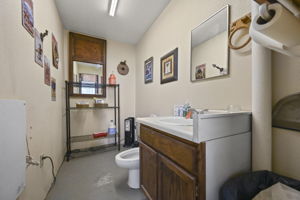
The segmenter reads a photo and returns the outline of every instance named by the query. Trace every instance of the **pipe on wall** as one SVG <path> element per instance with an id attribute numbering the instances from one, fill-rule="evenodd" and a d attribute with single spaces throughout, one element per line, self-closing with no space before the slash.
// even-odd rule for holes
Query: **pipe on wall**
<path id="1" fill-rule="evenodd" d="M 252 120 L 252 170 L 272 170 L 272 87 L 271 54 L 271 50 L 264 47 L 252 41 L 252 115 L 253 113 Z M 259 5 L 254 1 L 252 1 L 252 19 L 257 15 Z"/>

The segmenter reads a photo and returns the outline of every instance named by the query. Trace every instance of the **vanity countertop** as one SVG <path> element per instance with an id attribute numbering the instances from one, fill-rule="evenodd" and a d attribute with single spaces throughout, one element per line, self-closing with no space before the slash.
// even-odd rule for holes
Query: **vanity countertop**
<path id="1" fill-rule="evenodd" d="M 193 142 L 198 143 L 228 136 L 246 132 L 251 131 L 251 112 L 245 111 L 234 112 L 230 112 L 223 110 L 209 110 L 197 115 L 197 117 L 193 119 L 186 119 L 183 117 L 155 117 L 137 118 L 137 123 L 143 124 L 154 128 L 170 134 Z"/>
<path id="2" fill-rule="evenodd" d="M 187 140 L 189 141 L 193 141 L 193 127 L 192 120 L 186 120 L 185 118 L 179 117 L 148 117 L 146 118 L 138 118 L 136 119 L 137 123 L 143 124 L 157 129 L 173 135 Z M 185 125 L 176 125 L 177 120 L 185 123 Z M 164 120 L 170 120 L 170 121 L 174 120 L 174 123 L 170 122 L 164 122 Z"/>

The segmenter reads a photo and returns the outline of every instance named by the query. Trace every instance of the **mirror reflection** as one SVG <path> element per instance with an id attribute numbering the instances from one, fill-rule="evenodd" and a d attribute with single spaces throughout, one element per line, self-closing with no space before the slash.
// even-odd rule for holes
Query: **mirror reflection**
<path id="1" fill-rule="evenodd" d="M 103 84 L 103 65 L 83 62 L 73 61 L 73 81 L 76 82 L 80 83 L 77 87 L 77 85 L 73 87 L 73 90 L 74 94 L 90 94 L 99 95 L 103 94 L 103 89 L 97 86 L 96 84 Z"/>
<path id="2" fill-rule="evenodd" d="M 196 81 L 216 77 L 227 75 L 229 74 L 228 63 L 228 40 L 229 10 L 229 6 L 226 6 L 202 23 L 192 31 L 191 36 L 191 81 Z"/>

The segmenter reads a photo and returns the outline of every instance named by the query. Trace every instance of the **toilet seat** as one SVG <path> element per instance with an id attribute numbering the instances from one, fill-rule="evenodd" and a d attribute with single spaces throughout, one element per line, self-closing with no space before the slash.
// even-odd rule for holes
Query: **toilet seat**
<path id="1" fill-rule="evenodd" d="M 136 169 L 140 168 L 139 167 L 139 148 L 137 147 L 138 148 L 133 148 L 122 152 L 116 155 L 115 160 L 118 166 L 125 168 Z"/>

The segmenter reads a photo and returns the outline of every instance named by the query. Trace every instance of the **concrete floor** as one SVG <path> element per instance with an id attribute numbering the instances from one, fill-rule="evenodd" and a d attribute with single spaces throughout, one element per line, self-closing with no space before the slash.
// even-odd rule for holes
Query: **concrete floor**
<path id="1" fill-rule="evenodd" d="M 116 165 L 114 159 L 118 151 L 112 150 L 113 151 L 99 152 L 94 152 L 93 154 L 78 158 L 72 159 L 68 162 L 64 162 L 58 174 L 56 183 L 45 200 L 144 200 L 146 199 L 142 192 L 139 190 L 132 189 L 128 187 L 127 182 L 128 170 L 120 168 Z"/>

